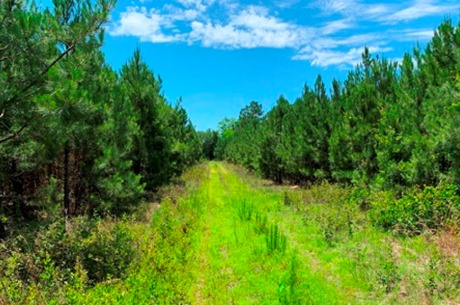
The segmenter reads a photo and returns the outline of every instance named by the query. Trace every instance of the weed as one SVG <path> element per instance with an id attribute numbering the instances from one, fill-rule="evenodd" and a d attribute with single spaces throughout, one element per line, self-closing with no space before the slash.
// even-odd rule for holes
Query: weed
<path id="1" fill-rule="evenodd" d="M 440 262 L 440 258 L 439 255 L 434 254 L 436 255 L 431 256 L 429 261 L 428 268 L 428 273 L 427 280 L 425 284 L 425 286 L 428 290 L 430 294 L 430 295 L 434 295 L 437 290 L 438 286 L 439 278 L 439 272 L 438 270 Z"/>
<path id="2" fill-rule="evenodd" d="M 390 293 L 396 286 L 400 279 L 396 262 L 390 247 L 385 247 L 381 253 L 378 263 L 376 267 L 376 279 L 378 284 L 383 287 L 386 293 Z"/>
<path id="3" fill-rule="evenodd" d="M 288 206 L 292 206 L 293 205 L 293 201 L 289 195 L 287 191 L 284 191 L 283 195 L 283 199 L 284 205 Z"/>
<path id="4" fill-rule="evenodd" d="M 268 219 L 266 215 L 261 215 L 263 214 L 256 213 L 255 216 L 255 220 L 254 229 L 257 234 L 266 234 L 268 229 L 268 224 L 267 226 L 268 220 Z"/>
<path id="5" fill-rule="evenodd" d="M 427 288 L 430 295 L 437 295 L 442 296 L 453 295 L 457 293 L 460 286 L 460 268 L 458 259 L 444 255 L 437 250 L 434 250 L 430 257 L 427 271 L 428 275 L 424 286 Z"/>
<path id="6" fill-rule="evenodd" d="M 64 222 L 54 218 L 36 234 L 16 237 L 0 243 L 0 304 L 193 304 L 379 304 L 403 303 L 410 304 L 457 304 L 460 300 L 459 228 L 453 224 L 458 203 L 449 188 L 434 191 L 440 196 L 429 193 L 434 189 L 423 191 L 414 190 L 415 202 L 411 202 L 408 194 L 398 199 L 382 196 L 378 204 L 366 209 L 372 200 L 366 189 L 353 190 L 326 183 L 295 191 L 269 187 L 254 178 L 241 179 L 230 166 L 212 162 L 188 171 L 183 178 L 186 182 L 165 190 L 160 203 L 148 213 L 151 217 L 93 220 L 76 217 L 67 231 Z M 433 235 L 399 237 L 374 227 L 368 219 L 391 221 L 390 230 L 407 222 L 412 211 L 423 217 L 430 215 L 453 228 L 451 232 L 440 231 Z M 415 209 L 407 212 L 400 208 L 406 205 Z M 431 226 L 436 224 L 424 221 L 424 225 Z M 247 180 L 255 185 L 249 188 Z"/>
<path id="7" fill-rule="evenodd" d="M 324 239 L 326 243 L 330 246 L 332 246 L 333 245 L 335 241 L 336 233 L 339 229 L 336 222 L 335 222 L 334 218 L 329 215 L 327 215 L 324 219 L 323 224 L 324 222 L 324 226 L 322 226 L 322 230 Z"/>
<path id="8" fill-rule="evenodd" d="M 243 200 L 241 204 L 239 205 L 238 210 L 238 216 L 241 221 L 250 221 L 252 217 L 252 214 L 254 209 L 253 205 L 246 202 L 246 200 Z"/>
<path id="9" fill-rule="evenodd" d="M 300 296 L 301 292 L 298 289 L 299 282 L 298 271 L 298 261 L 295 255 L 293 255 L 290 261 L 289 268 L 283 276 L 281 280 L 278 285 L 278 293 L 279 303 L 283 305 L 297 304 L 301 304 Z"/>
<path id="10" fill-rule="evenodd" d="M 269 253 L 272 253 L 276 251 L 284 252 L 286 249 L 286 236 L 283 235 L 280 231 L 278 227 L 278 225 L 272 225 L 271 224 L 270 229 L 267 233 L 266 238 L 267 249 Z"/>
<path id="11" fill-rule="evenodd" d="M 319 217 L 318 221 L 320 225 L 324 240 L 330 246 L 334 246 L 334 244 L 347 237 L 352 238 L 355 227 L 352 211 L 344 207 L 336 208 L 338 207 L 332 207 L 330 208 L 324 208 L 321 213 Z"/>

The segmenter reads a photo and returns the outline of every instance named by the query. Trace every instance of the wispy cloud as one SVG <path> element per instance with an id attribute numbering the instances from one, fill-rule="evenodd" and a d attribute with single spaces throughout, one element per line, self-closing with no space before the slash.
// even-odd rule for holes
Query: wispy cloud
<path id="1" fill-rule="evenodd" d="M 369 33 L 365 34 L 359 34 L 350 36 L 342 37 L 331 37 L 319 38 L 312 41 L 310 45 L 317 49 L 335 49 L 341 47 L 360 47 L 370 45 L 370 44 L 380 46 L 385 44 L 382 35 L 378 33 Z"/>
<path id="2" fill-rule="evenodd" d="M 178 42 L 203 45 L 203 47 L 232 49 L 265 47 L 270 48 L 290 48 L 294 50 L 293 60 L 305 60 L 316 66 L 345 65 L 353 65 L 360 61 L 364 46 L 368 46 L 371 52 L 385 53 L 393 50 L 392 41 L 426 40 L 431 38 L 434 32 L 430 29 L 400 28 L 395 32 L 395 24 L 406 24 L 410 26 L 410 22 L 427 16 L 444 15 L 459 9 L 460 5 L 438 0 L 409 0 L 403 3 L 385 2 L 377 4 L 369 4 L 362 0 L 318 0 L 303 8 L 296 19 L 283 17 L 283 11 L 293 6 L 299 7 L 299 0 L 273 0 L 272 6 L 245 5 L 235 0 L 175 0 L 161 6 L 149 2 L 150 10 L 145 5 L 130 7 L 120 14 L 116 21 L 109 26 L 109 34 L 115 36 L 134 36 L 145 42 L 159 43 Z M 151 0 L 138 0 L 146 2 Z"/>
<path id="3" fill-rule="evenodd" d="M 439 14 L 446 14 L 451 13 L 460 8 L 459 4 L 454 5 L 452 4 L 441 4 L 431 0 L 417 0 L 411 5 L 407 7 L 387 15 L 383 15 L 379 20 L 385 22 L 391 23 L 393 24 L 398 22 L 405 21 L 405 22 L 424 17 Z"/>
<path id="4" fill-rule="evenodd" d="M 258 6 L 250 6 L 240 11 L 239 14 L 231 15 L 227 24 L 209 22 L 205 23 L 197 21 L 191 23 L 192 30 L 189 35 L 189 42 L 201 42 L 204 46 L 209 47 L 240 48 L 271 47 L 276 48 L 296 47 L 308 37 L 308 29 L 288 23 L 284 22 L 273 16 L 270 16 L 266 8 Z"/>
<path id="5" fill-rule="evenodd" d="M 277 0 L 275 1 L 274 2 L 275 6 L 281 8 L 289 8 L 300 2 L 300 0 Z"/>
<path id="6" fill-rule="evenodd" d="M 339 51 L 331 49 L 315 49 L 309 46 L 307 46 L 301 50 L 298 54 L 293 57 L 294 60 L 306 60 L 310 61 L 312 65 L 326 67 L 331 65 L 340 66 L 345 64 L 354 65 L 360 62 L 362 57 L 363 49 L 361 48 L 352 48 L 346 51 Z M 369 46 L 368 48 L 371 53 L 382 53 L 391 51 L 393 49 L 390 47 Z"/>
<path id="7" fill-rule="evenodd" d="M 460 8 L 460 4 L 446 3 L 448 1 L 434 0 L 419 0 L 405 1 L 401 3 L 394 3 L 396 2 L 387 3 L 371 4 L 361 0 L 318 0 L 312 5 L 322 11 L 325 15 L 335 14 L 339 14 L 348 18 L 358 18 L 361 20 L 366 20 L 383 23 L 392 24 L 399 22 L 405 22 L 429 16 L 452 13 Z"/>
<path id="8" fill-rule="evenodd" d="M 214 0 L 202 1 L 204 0 L 178 0 L 177 2 L 188 8 L 192 8 L 196 9 L 200 11 L 205 11 L 208 7 L 214 3 Z"/>
<path id="9" fill-rule="evenodd" d="M 392 33 L 393 35 L 393 39 L 397 41 L 417 41 L 422 42 L 430 40 L 434 35 L 434 30 L 432 29 L 406 29 L 396 32 Z"/>
<path id="10" fill-rule="evenodd" d="M 354 21 L 350 19 L 341 19 L 337 20 L 334 20 L 327 23 L 327 24 L 320 28 L 320 33 L 325 36 L 343 31 L 344 30 L 351 29 L 356 27 L 356 25 Z"/>
<path id="11" fill-rule="evenodd" d="M 354 0 L 318 0 L 313 3 L 312 6 L 319 9 L 325 14 L 333 14 L 338 13 L 343 14 L 347 14 L 352 11 L 353 11 L 353 8 L 356 8 L 357 2 Z"/>

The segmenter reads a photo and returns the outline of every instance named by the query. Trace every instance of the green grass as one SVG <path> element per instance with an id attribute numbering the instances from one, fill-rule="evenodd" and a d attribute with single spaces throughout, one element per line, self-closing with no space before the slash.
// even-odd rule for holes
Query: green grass
<path id="1" fill-rule="evenodd" d="M 165 198 L 148 222 L 133 222 L 125 226 L 136 243 L 138 254 L 125 278 L 102 283 L 90 288 L 84 285 L 84 270 L 76 273 L 74 282 L 66 286 L 65 290 L 48 304 L 81 304 L 458 304 L 460 300 L 459 238 L 457 234 L 446 232 L 428 236 L 402 237 L 374 228 L 368 216 L 350 198 L 350 190 L 327 184 L 316 186 L 306 190 L 292 190 L 286 187 L 275 186 L 244 173 L 240 169 L 224 163 L 212 162 L 195 168 L 186 174 L 187 187 L 180 197 Z M 29 303 L 42 304 L 41 300 Z"/>

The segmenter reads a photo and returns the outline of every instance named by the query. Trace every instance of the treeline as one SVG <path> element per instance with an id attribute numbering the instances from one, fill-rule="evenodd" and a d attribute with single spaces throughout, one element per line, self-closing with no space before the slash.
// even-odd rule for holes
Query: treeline
<path id="1" fill-rule="evenodd" d="M 215 157 L 232 161 L 277 182 L 288 181 L 295 183 L 313 183 L 325 180 L 374 188 L 382 190 L 389 189 L 399 191 L 415 186 L 437 185 L 442 182 L 460 184 L 460 25 L 454 26 L 451 20 L 446 20 L 436 30 L 432 39 L 423 50 L 417 46 L 412 53 L 406 53 L 399 63 L 373 56 L 365 49 L 361 62 L 351 71 L 343 82 L 333 80 L 329 95 L 320 75 L 312 87 L 305 85 L 302 95 L 291 104 L 281 96 L 269 113 L 263 114 L 261 105 L 253 101 L 241 111 L 238 120 L 228 119 L 221 121 L 219 135 L 214 147 Z"/>
<path id="2" fill-rule="evenodd" d="M 4 238 L 15 224 L 39 219 L 43 212 L 56 210 L 66 219 L 76 215 L 87 214 L 108 215 L 122 211 L 181 172 L 200 157 L 201 151 L 198 137 L 179 101 L 174 107 L 169 104 L 162 93 L 162 82 L 143 61 L 138 50 L 119 72 L 113 70 L 105 61 L 101 48 L 104 36 L 104 25 L 114 4 L 114 0 L 53 0 L 53 8 L 39 9 L 33 2 L 18 0 L 0 1 L 0 109 L 0 237 Z"/>

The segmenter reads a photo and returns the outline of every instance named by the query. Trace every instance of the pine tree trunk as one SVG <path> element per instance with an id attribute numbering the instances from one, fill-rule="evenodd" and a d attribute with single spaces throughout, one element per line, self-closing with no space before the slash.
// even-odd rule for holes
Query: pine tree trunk
<path id="1" fill-rule="evenodd" d="M 67 221 L 69 214 L 70 210 L 70 169 L 69 156 L 70 152 L 68 143 L 65 145 L 64 154 L 64 194 L 63 211 L 63 215 Z"/>
<path id="2" fill-rule="evenodd" d="M 18 172 L 16 160 L 12 160 L 10 178 L 14 195 L 14 201 L 17 217 L 21 217 L 25 219 L 30 220 L 31 216 L 29 214 L 23 197 L 24 193 L 24 181 L 22 173 Z"/>
<path id="3" fill-rule="evenodd" d="M 6 236 L 6 231 L 3 221 L 0 220 L 0 240 L 4 240 Z"/>

